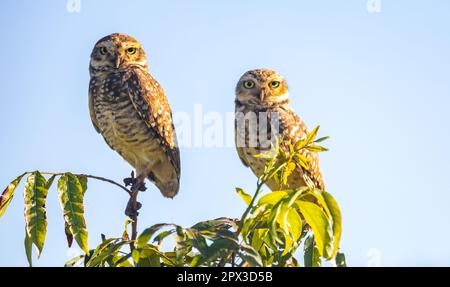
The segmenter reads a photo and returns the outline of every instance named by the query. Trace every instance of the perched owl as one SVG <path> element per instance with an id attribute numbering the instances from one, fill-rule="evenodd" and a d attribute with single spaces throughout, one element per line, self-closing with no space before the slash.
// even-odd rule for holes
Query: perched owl
<path id="1" fill-rule="evenodd" d="M 251 169 L 258 178 L 263 174 L 267 159 L 257 156 L 271 149 L 271 145 L 281 135 L 283 142 L 290 141 L 294 146 L 297 141 L 306 137 L 308 133 L 308 129 L 302 120 L 292 109 L 289 98 L 287 85 L 283 77 L 273 70 L 263 69 L 247 71 L 239 80 L 236 87 L 235 112 L 235 139 L 237 152 L 243 164 Z M 319 159 L 317 153 L 304 150 L 303 154 L 309 161 L 310 169 L 306 170 L 299 165 L 289 177 L 287 183 L 290 188 L 295 188 L 306 186 L 325 189 L 323 178 L 319 166 Z M 281 188 L 273 179 L 266 183 L 271 190 L 277 190 Z M 282 145 L 287 153 L 287 147 Z"/>
<path id="2" fill-rule="evenodd" d="M 176 195 L 179 189 L 180 173 L 180 158 L 177 140 L 172 120 L 171 109 L 160 84 L 149 74 L 146 56 L 141 44 L 131 36 L 117 33 L 104 37 L 97 42 L 91 54 L 90 66 L 89 103 L 90 117 L 95 128 L 103 137 L 108 145 L 117 152 L 130 164 L 136 169 L 137 177 L 142 182 L 147 178 L 153 182 L 164 196 L 172 198 Z"/>

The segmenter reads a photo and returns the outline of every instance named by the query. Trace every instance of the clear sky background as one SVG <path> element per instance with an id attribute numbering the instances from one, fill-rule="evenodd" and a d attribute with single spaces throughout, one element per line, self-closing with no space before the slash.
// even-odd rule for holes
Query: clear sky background
<path id="1" fill-rule="evenodd" d="M 379 265 L 388 266 L 433 266 L 450 265 L 450 184 L 448 179 L 450 164 L 450 30 L 450 1 L 381 0 L 381 13 L 368 13 L 365 0 L 261 1 L 142 1 L 81 0 L 80 13 L 68 13 L 65 1 L 28 1 L 6 0 L 0 4 L 0 81 L 2 86 L 0 121 L 0 185 L 5 186 L 24 170 L 67 171 L 100 175 L 119 181 L 130 173 L 131 167 L 108 147 L 92 126 L 88 112 L 88 66 L 91 49 L 98 39 L 115 31 L 131 34 L 142 43 L 148 55 L 150 71 L 165 89 L 174 113 L 183 112 L 193 114 L 194 104 L 202 104 L 203 111 L 225 113 L 234 111 L 234 87 L 240 76 L 249 69 L 262 67 L 276 69 L 287 79 L 294 108 L 310 127 L 321 124 L 320 135 L 333 137 L 325 143 L 331 150 L 321 155 L 321 163 L 328 189 L 339 202 L 343 215 L 342 251 L 346 253 L 348 264 L 354 266 Z M 243 167 L 234 149 L 229 147 L 209 148 L 182 147 L 181 151 L 182 177 L 180 193 L 173 201 L 163 198 L 153 185 L 139 197 L 143 205 L 139 221 L 141 229 L 156 223 L 171 221 L 188 227 L 199 221 L 223 216 L 238 217 L 246 206 L 233 190 L 237 185 L 253 193 L 256 181 L 250 170 Z M 123 212 L 128 197 L 124 192 L 107 184 L 90 181 L 85 200 L 90 247 L 99 244 L 101 232 L 109 236 L 120 236 L 126 218 Z M 22 184 L 7 211 L 0 221 L 0 266 L 27 266 L 23 245 L 24 229 Z M 54 187 L 48 194 L 47 212 L 49 223 L 43 254 L 35 266 L 61 266 L 78 250 L 66 246 L 62 215 Z"/>

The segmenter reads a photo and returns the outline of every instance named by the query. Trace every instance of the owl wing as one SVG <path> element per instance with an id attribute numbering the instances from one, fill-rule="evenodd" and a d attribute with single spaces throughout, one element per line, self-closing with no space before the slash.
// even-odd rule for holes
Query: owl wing
<path id="1" fill-rule="evenodd" d="M 142 119 L 147 125 L 149 129 L 156 136 L 176 171 L 179 179 L 180 175 L 180 155 L 175 130 L 173 123 L 171 110 L 169 104 L 162 88 L 152 76 L 147 72 L 139 70 L 133 70 L 126 73 L 123 78 L 125 87 L 127 86 L 128 94 L 134 107 Z"/>
<path id="2" fill-rule="evenodd" d="M 308 129 L 304 122 L 300 118 L 293 110 L 281 108 L 278 112 L 280 113 L 279 120 L 280 129 L 280 133 L 284 140 L 288 140 L 294 145 L 298 141 L 307 137 L 308 133 Z M 319 162 L 319 158 L 317 153 L 306 150 L 303 150 L 302 153 L 306 158 L 309 162 L 309 169 L 307 170 L 298 164 L 297 167 L 298 171 L 302 174 L 304 180 L 307 184 L 323 190 L 325 189 L 325 186 L 322 173 L 320 169 Z"/>
<path id="3" fill-rule="evenodd" d="M 91 120 L 93 125 L 95 129 L 98 133 L 101 133 L 100 129 L 98 125 L 96 115 L 95 117 L 94 104 L 94 100 L 92 88 L 93 86 L 93 80 L 91 77 L 89 88 L 89 93 L 88 91 L 89 97 L 88 95 L 89 101 L 89 111 Z"/>
<path id="4" fill-rule="evenodd" d="M 239 147 L 238 140 L 238 130 L 236 119 L 235 121 L 235 146 L 239 157 L 241 161 L 245 167 L 249 167 L 249 163 L 246 160 L 246 158 L 244 154 L 244 149 L 241 147 Z"/>

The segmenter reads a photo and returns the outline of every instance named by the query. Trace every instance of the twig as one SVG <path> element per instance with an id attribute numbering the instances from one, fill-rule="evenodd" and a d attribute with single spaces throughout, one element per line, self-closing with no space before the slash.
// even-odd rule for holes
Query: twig
<path id="1" fill-rule="evenodd" d="M 131 192 L 129 189 L 122 185 L 114 181 L 103 177 L 86 174 L 74 174 L 72 175 L 90 178 L 106 182 L 110 183 L 117 186 L 125 191 L 131 196 Z M 63 175 L 66 173 L 58 172 L 41 172 L 39 173 L 49 175 L 53 175 L 60 176 L 58 175 Z M 29 173 L 33 173 L 28 171 L 24 173 L 26 174 Z"/>
<path id="2" fill-rule="evenodd" d="M 139 190 L 144 181 L 145 180 L 139 177 L 138 177 L 131 188 L 130 198 L 128 203 L 127 206 L 127 211 L 129 206 L 131 209 L 131 215 L 129 215 L 129 216 L 132 221 L 131 225 L 132 227 L 130 249 L 132 252 L 135 248 L 135 244 L 137 237 L 137 232 L 138 214 L 138 210 L 141 206 L 138 207 L 137 197 L 139 192 Z"/>

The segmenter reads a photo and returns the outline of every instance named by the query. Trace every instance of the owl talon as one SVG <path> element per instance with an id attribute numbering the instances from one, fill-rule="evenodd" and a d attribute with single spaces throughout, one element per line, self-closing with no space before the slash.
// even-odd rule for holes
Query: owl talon
<path id="1" fill-rule="evenodd" d="M 126 187 L 127 187 L 133 184 L 133 178 L 129 177 L 125 178 L 124 177 L 123 181 Z"/>
<path id="2" fill-rule="evenodd" d="M 138 190 L 144 192 L 148 189 L 147 188 L 145 184 L 146 183 L 142 183 Z"/>

